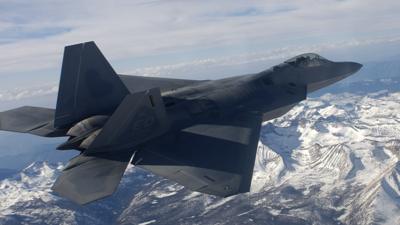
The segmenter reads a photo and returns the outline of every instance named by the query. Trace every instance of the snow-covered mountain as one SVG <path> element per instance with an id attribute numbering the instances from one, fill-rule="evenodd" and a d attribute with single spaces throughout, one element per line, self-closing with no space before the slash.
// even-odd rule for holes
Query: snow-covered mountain
<path id="1" fill-rule="evenodd" d="M 382 224 L 395 225 L 400 224 L 400 85 L 397 79 L 376 81 L 370 85 L 380 85 L 382 91 L 334 92 L 330 94 L 319 95 L 301 103 L 283 117 L 264 123 L 261 134 L 251 192 L 227 198 L 220 198 L 190 191 L 183 187 L 134 167 L 128 169 L 116 194 L 111 197 L 86 206 L 79 206 L 52 194 L 50 187 L 62 167 L 62 163 L 35 162 L 20 172 L 0 181 L 0 224 L 176 224 L 361 224 Z M 358 82 L 348 90 L 356 90 L 354 86 L 365 87 L 366 82 Z"/>

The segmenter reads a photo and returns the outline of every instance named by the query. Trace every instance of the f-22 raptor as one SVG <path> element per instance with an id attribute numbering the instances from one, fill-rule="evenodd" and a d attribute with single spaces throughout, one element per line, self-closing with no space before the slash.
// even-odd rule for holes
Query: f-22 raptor
<path id="1" fill-rule="evenodd" d="M 346 78 L 360 69 L 363 65 L 353 62 L 334 62 L 312 53 L 299 55 L 262 72 L 216 80 L 193 80 L 121 75 L 116 73 L 93 41 L 65 47 L 57 100 L 56 109 L 26 106 L 0 113 L 0 130 L 28 133 L 46 137 L 68 137 L 65 142 L 58 146 L 59 150 L 77 149 L 81 153 L 70 160 L 52 187 L 55 192 L 79 204 L 85 204 L 110 195 L 115 191 L 129 163 L 158 175 L 172 180 L 194 191 L 225 197 L 249 191 L 262 122 L 282 116 L 298 103 L 306 99 L 307 94 Z"/>

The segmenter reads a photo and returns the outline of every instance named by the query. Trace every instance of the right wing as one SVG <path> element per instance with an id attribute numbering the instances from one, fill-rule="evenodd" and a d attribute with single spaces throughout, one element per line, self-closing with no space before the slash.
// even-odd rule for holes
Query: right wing
<path id="1" fill-rule="evenodd" d="M 119 75 L 119 77 L 125 85 L 130 91 L 132 93 L 144 91 L 150 89 L 156 88 L 160 88 L 162 92 L 171 90 L 190 85 L 196 84 L 205 81 L 199 80 L 176 79 L 172 78 L 152 77 L 141 76 L 125 75 Z"/>
<path id="2" fill-rule="evenodd" d="M 199 124 L 183 130 L 176 135 L 165 136 L 160 140 L 155 140 L 140 149 L 134 155 L 132 162 L 135 165 L 172 180 L 194 191 L 225 197 L 249 191 L 251 183 L 256 152 L 259 138 L 262 116 L 255 114 L 248 114 L 246 115 L 240 115 L 236 118 L 232 118 L 228 121 L 216 123 Z"/>

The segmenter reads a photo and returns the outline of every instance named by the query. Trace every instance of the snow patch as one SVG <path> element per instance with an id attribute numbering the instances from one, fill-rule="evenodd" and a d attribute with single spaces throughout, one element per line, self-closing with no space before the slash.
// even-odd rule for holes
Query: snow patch
<path id="1" fill-rule="evenodd" d="M 157 222 L 157 220 L 152 220 L 144 222 L 137 224 L 140 225 L 146 225 L 151 224 Z"/>

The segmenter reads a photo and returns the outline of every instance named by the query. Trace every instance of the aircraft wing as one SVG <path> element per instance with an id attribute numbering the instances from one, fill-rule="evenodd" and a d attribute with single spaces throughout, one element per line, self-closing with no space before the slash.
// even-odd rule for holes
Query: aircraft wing
<path id="1" fill-rule="evenodd" d="M 52 188 L 55 192 L 79 204 L 84 204 L 109 196 L 117 189 L 118 185 L 131 158 L 133 152 L 126 150 L 127 151 L 109 152 L 89 156 L 84 154 L 81 154 L 71 160 L 63 170 L 62 174 L 57 179 Z"/>
<path id="2" fill-rule="evenodd" d="M 56 137 L 65 135 L 65 130 L 55 129 L 53 125 L 54 117 L 55 110 L 47 108 L 26 106 L 6 111 L 0 113 L 0 130 L 24 133 L 28 133 L 40 136 L 49 137 Z"/>
<path id="3" fill-rule="evenodd" d="M 201 124 L 196 125 L 183 130 L 177 134 L 169 136 L 164 136 L 162 140 L 155 140 L 135 153 L 131 163 L 135 165 L 172 180 L 194 191 L 225 197 L 249 191 L 253 172 L 255 157 L 257 149 L 262 118 L 262 115 L 250 114 L 239 115 L 235 118 L 231 118 L 225 122 Z"/>
<path id="4" fill-rule="evenodd" d="M 153 77 L 140 76 L 126 75 L 118 75 L 124 84 L 130 91 L 132 93 L 144 91 L 150 89 L 156 88 L 160 88 L 162 92 L 171 90 L 186 86 L 191 85 L 205 81 L 200 80 L 175 79 L 171 78 Z"/>

